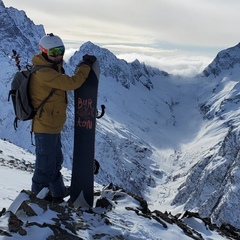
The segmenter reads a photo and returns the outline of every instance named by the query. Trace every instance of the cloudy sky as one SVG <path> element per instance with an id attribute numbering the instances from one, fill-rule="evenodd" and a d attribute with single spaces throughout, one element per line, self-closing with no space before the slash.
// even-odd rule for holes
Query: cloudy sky
<path id="1" fill-rule="evenodd" d="M 210 63 L 219 51 L 233 46 L 239 43 L 240 35 L 240 0 L 125 0 L 93 0 L 89 1 L 83 0 L 3 0 L 6 7 L 12 6 L 20 10 L 24 10 L 29 18 L 36 24 L 43 24 L 45 29 L 46 33 L 52 32 L 62 38 L 70 54 L 71 49 L 77 49 L 83 43 L 87 41 L 91 41 L 99 46 L 107 48 L 119 57 L 131 61 L 137 58 L 142 61 L 172 73 L 186 75 L 193 75 L 199 72 Z"/>

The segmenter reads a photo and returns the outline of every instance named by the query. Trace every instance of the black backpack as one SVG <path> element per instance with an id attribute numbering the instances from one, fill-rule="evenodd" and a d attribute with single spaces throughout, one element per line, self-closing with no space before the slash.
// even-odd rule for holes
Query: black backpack
<path id="1" fill-rule="evenodd" d="M 32 66 L 27 65 L 25 70 L 21 71 L 18 71 L 15 75 L 13 81 L 12 80 L 11 90 L 9 91 L 8 100 L 9 102 L 11 96 L 15 114 L 14 127 L 15 130 L 17 127 L 17 121 L 20 120 L 24 121 L 33 119 L 38 110 L 41 109 L 41 111 L 44 105 L 53 94 L 56 90 L 57 89 L 52 89 L 49 94 L 41 103 L 37 108 L 34 108 L 31 102 L 31 100 L 29 92 L 29 81 L 32 73 L 33 73 L 42 68 L 46 67 L 48 66 L 36 66 L 30 67 Z M 41 118 L 41 114 L 40 112 L 40 116 Z"/>

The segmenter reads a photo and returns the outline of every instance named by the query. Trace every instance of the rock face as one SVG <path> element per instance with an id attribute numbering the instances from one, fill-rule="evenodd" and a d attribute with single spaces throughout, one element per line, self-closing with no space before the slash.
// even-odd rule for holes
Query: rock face
<path id="1" fill-rule="evenodd" d="M 26 15 L 24 11 L 20 11 L 11 7 L 6 9 L 2 1 L 0 3 L 0 43 L 1 41 L 0 47 L 1 55 L 4 54 L 8 55 L 11 54 L 13 49 L 17 51 L 22 59 L 22 65 L 23 67 L 27 60 L 30 62 L 33 54 L 39 52 L 38 45 L 39 40 L 45 33 L 44 29 L 42 25 L 35 25 Z"/>
<path id="2" fill-rule="evenodd" d="M 0 219 L 0 235 L 17 238 L 23 236 L 27 239 L 34 233 L 34 239 L 38 240 L 42 239 L 51 240 L 55 239 L 60 240 L 95 239 L 130 239 L 136 236 L 129 226 L 135 223 L 130 221 L 134 218 L 135 222 L 144 220 L 150 224 L 155 225 L 159 232 L 155 232 L 156 236 L 152 235 L 148 235 L 149 239 L 160 239 L 161 231 L 167 231 L 174 226 L 182 230 L 183 234 L 193 239 L 200 240 L 204 240 L 200 232 L 188 226 L 185 222 L 186 219 L 197 219 L 205 224 L 206 228 L 213 232 L 217 232 L 222 235 L 230 238 L 237 239 L 239 230 L 229 225 L 224 225 L 219 228 L 215 225 L 207 218 L 203 219 L 196 213 L 186 212 L 185 214 L 173 216 L 172 214 L 167 212 L 163 213 L 157 210 L 151 211 L 149 210 L 147 202 L 142 198 L 129 192 L 110 184 L 101 191 L 96 194 L 96 206 L 91 209 L 73 209 L 69 203 L 65 202 L 61 204 L 51 203 L 45 200 L 38 198 L 29 191 L 24 190 L 20 193 L 29 196 L 22 203 L 18 197 L 13 204 L 17 204 L 17 200 L 19 205 L 15 212 L 7 211 L 3 209 Z M 122 216 L 118 215 L 118 212 L 121 208 L 126 210 L 122 211 Z M 125 233 L 126 238 L 121 234 L 119 230 Z M 142 237 L 146 234 L 142 228 Z M 128 216 L 127 220 L 124 216 Z M 7 222 L 7 226 L 3 224 Z"/>
<path id="3" fill-rule="evenodd" d="M 240 44 L 239 42 L 236 46 L 223 50 L 218 53 L 216 57 L 212 62 L 212 63 L 207 66 L 204 70 L 202 74 L 202 75 L 207 77 L 211 75 L 215 76 L 215 77 L 220 75 L 220 73 L 224 71 L 228 71 L 228 73 L 231 73 L 231 71 L 235 66 L 239 66 L 240 60 Z"/>

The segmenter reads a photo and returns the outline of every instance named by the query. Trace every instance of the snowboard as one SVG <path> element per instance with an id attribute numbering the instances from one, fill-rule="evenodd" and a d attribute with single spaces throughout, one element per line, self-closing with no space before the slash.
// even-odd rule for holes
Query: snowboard
<path id="1" fill-rule="evenodd" d="M 99 62 L 96 60 L 92 67 L 88 77 L 81 87 L 75 90 L 74 91 L 75 116 L 74 125 L 74 141 L 73 156 L 72 173 L 70 193 L 70 200 L 75 208 L 84 207 L 93 207 L 94 191 L 94 162 L 95 140 L 95 134 L 97 111 L 97 104 L 98 84 L 100 72 Z"/>

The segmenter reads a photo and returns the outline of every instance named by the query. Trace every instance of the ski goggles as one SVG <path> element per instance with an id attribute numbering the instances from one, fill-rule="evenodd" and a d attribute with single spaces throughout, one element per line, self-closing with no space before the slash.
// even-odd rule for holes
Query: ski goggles
<path id="1" fill-rule="evenodd" d="M 63 56 L 65 51 L 65 47 L 63 46 L 60 46 L 52 48 L 47 51 L 47 55 L 52 56 L 50 57 L 55 57 L 61 55 Z"/>

